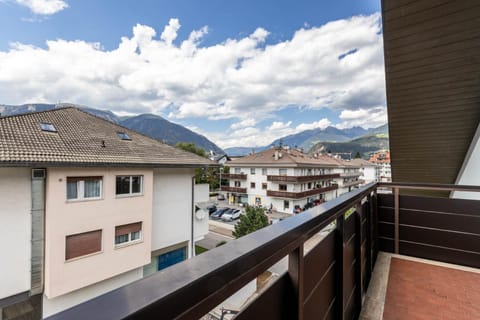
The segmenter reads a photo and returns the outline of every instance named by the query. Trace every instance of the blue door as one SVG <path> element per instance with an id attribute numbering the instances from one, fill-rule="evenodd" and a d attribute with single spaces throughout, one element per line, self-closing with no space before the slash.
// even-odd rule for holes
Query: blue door
<path id="1" fill-rule="evenodd" d="M 177 263 L 178 263 L 186 259 L 186 249 L 185 247 L 183 248 L 177 249 L 158 256 L 158 268 L 157 270 L 159 271 Z"/>

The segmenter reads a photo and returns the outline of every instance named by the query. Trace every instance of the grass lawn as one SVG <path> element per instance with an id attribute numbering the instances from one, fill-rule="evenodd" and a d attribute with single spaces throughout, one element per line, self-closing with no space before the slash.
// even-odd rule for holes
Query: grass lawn
<path id="1" fill-rule="evenodd" d="M 209 250 L 205 248 L 197 245 L 195 245 L 195 255 L 198 255 L 204 252 L 208 251 Z"/>

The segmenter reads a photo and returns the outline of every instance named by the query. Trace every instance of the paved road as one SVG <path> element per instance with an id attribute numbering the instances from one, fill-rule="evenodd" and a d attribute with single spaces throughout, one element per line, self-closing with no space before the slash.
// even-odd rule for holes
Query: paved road
<path id="1" fill-rule="evenodd" d="M 210 231 L 205 237 L 205 238 L 197 242 L 196 243 L 196 244 L 209 250 L 216 247 L 217 244 L 222 241 L 227 241 L 227 242 L 232 240 L 234 239 L 218 233 L 212 232 Z"/>

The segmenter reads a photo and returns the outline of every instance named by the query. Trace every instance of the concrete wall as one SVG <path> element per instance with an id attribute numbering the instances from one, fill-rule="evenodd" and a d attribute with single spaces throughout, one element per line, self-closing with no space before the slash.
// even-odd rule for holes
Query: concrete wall
<path id="1" fill-rule="evenodd" d="M 46 195 L 46 231 L 45 254 L 45 294 L 47 298 L 51 299 L 135 269 L 149 263 L 151 251 L 152 206 L 153 170 L 127 169 L 95 169 L 49 168 L 47 172 Z M 70 176 L 103 176 L 103 190 L 102 199 L 86 201 L 66 201 L 66 178 Z M 102 252 L 65 261 L 65 236 L 99 229 L 102 229 Z M 116 197 L 115 192 L 115 175 L 143 175 L 143 194 L 139 196 L 127 196 Z M 115 236 L 115 226 L 131 223 L 142 221 L 142 241 L 126 246 L 116 247 L 114 242 Z"/>
<path id="2" fill-rule="evenodd" d="M 52 299 L 49 299 L 45 296 L 43 296 L 43 317 L 47 317 L 74 306 L 89 300 L 95 297 L 108 292 L 142 278 L 142 268 L 138 268 L 122 274 L 86 287 Z"/>
<path id="3" fill-rule="evenodd" d="M 31 219 L 30 215 L 31 203 L 31 170 L 28 168 L 0 168 L 0 231 L 3 241 L 0 242 L 0 251 L 2 256 L 0 264 L 0 299 L 26 291 L 30 290 L 31 226 Z"/>
<path id="4" fill-rule="evenodd" d="M 193 206 L 192 201 L 192 178 L 194 175 L 194 169 L 154 169 L 153 188 L 154 188 L 153 203 L 153 216 L 152 225 L 153 229 L 152 240 L 152 251 L 183 242 L 191 240 L 191 236 L 192 210 Z M 191 257 L 191 251 L 187 254 Z"/>

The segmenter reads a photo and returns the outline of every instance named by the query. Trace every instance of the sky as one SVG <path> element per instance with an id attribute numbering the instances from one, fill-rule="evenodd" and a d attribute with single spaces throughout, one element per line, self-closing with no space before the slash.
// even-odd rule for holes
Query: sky
<path id="1" fill-rule="evenodd" d="M 119 115 L 156 114 L 206 136 L 222 148 L 264 146 L 283 136 L 314 128 L 362 126 L 366 129 L 387 123 L 380 0 L 337 0 L 333 1 L 295 0 L 230 1 L 224 0 L 107 0 L 0 0 L 0 104 L 52 103 L 67 102 L 111 111 Z"/>

